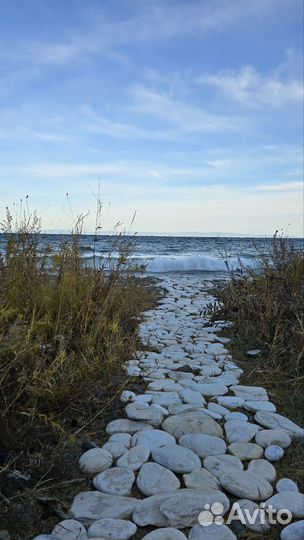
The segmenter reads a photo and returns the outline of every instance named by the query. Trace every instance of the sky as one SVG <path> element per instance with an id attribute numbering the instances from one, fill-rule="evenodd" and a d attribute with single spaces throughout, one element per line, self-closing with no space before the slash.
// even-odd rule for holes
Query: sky
<path id="1" fill-rule="evenodd" d="M 30 207 L 41 213 L 44 228 L 54 231 L 69 228 L 71 220 L 80 212 L 90 212 L 86 231 L 92 230 L 96 192 L 99 184 L 104 204 L 103 228 L 110 231 L 119 220 L 127 230 L 136 211 L 133 230 L 142 233 L 204 233 L 213 232 L 264 235 L 282 229 L 292 236 L 303 236 L 303 115 L 303 37 L 302 0 L 11 0 L 1 1 L 0 12 L 0 217 L 6 205 L 11 206 L 28 195 Z"/>

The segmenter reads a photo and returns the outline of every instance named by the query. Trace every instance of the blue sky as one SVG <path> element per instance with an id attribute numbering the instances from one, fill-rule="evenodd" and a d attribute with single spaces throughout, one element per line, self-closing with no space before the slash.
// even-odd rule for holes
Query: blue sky
<path id="1" fill-rule="evenodd" d="M 271 234 L 278 228 L 289 229 L 289 234 L 302 236 L 302 60 L 302 2 L 298 0 L 67 0 L 12 0 L 0 3 L 0 165 L 1 209 L 28 194 L 31 206 L 43 214 L 43 225 L 49 229 L 64 229 L 70 226 L 65 195 L 68 191 L 74 213 L 94 209 L 93 194 L 100 180 L 106 211 L 103 228 L 110 230 L 119 219 L 128 227 L 135 209 L 137 213 L 134 229 L 140 232 L 206 232 L 210 231 Z"/>

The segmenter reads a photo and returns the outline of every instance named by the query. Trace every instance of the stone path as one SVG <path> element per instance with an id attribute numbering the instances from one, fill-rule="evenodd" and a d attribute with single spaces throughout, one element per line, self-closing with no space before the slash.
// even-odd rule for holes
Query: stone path
<path id="1" fill-rule="evenodd" d="M 126 365 L 128 375 L 142 378 L 147 385 L 144 393 L 139 395 L 125 390 L 120 398 L 125 405 L 125 417 L 111 422 L 106 429 L 110 440 L 101 448 L 91 448 L 80 457 L 79 469 L 92 480 L 92 488 L 77 494 L 70 509 L 70 519 L 60 522 L 49 535 L 38 535 L 35 540 L 128 540 L 133 537 L 151 540 L 232 540 L 237 538 L 237 527 L 223 523 L 234 500 L 239 502 L 241 508 L 260 511 L 259 503 L 264 500 L 266 507 L 271 505 L 278 511 L 286 507 L 292 513 L 293 521 L 281 533 L 281 540 L 299 540 L 304 538 L 304 495 L 299 493 L 297 486 L 291 479 L 282 479 L 276 485 L 276 471 L 273 463 L 284 456 L 284 451 L 295 439 L 304 438 L 304 430 L 277 412 L 274 404 L 270 402 L 264 388 L 240 385 L 242 370 L 233 361 L 226 347 L 230 339 L 220 337 L 220 331 L 230 324 L 221 320 L 216 326 L 210 326 L 202 314 L 203 309 L 212 299 L 207 291 L 202 292 L 202 281 L 189 276 L 165 278 L 161 283 L 167 293 L 155 310 L 146 313 L 146 322 L 141 325 L 140 336 L 144 345 L 150 349 L 141 352 Z M 258 518 L 254 524 L 242 525 L 254 531 L 265 533 L 272 525 Z"/>

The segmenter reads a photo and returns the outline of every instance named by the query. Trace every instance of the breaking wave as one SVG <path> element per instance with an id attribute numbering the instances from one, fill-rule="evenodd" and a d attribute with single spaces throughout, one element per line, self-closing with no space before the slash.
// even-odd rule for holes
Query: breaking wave
<path id="1" fill-rule="evenodd" d="M 166 256 L 158 256 L 151 258 L 141 259 L 141 262 L 147 265 L 147 271 L 153 273 L 182 272 L 194 272 L 198 271 L 211 272 L 226 272 L 240 268 L 242 264 L 246 267 L 257 267 L 255 259 L 243 258 L 241 264 L 239 258 L 232 258 L 225 260 L 214 257 L 202 255 L 181 255 L 176 257 Z M 135 257 L 134 261 L 139 262 L 139 259 Z"/>

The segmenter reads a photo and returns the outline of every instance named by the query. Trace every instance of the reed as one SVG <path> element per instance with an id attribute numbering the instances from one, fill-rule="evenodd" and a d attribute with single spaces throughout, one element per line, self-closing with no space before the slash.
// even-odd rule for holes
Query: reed
<path id="1" fill-rule="evenodd" d="M 89 267 L 81 256 L 80 241 L 86 217 L 82 215 L 76 220 L 70 242 L 63 241 L 57 251 L 41 242 L 41 222 L 36 212 L 30 212 L 27 207 L 16 214 L 7 209 L 2 229 L 6 242 L 6 248 L 0 264 L 0 427 L 3 441 L 8 441 L 13 436 L 22 442 L 27 425 L 42 424 L 63 433 L 68 408 L 87 395 L 89 399 L 121 369 L 122 363 L 129 359 L 136 349 L 136 330 L 141 314 L 151 303 L 151 292 L 144 279 L 137 278 L 139 269 L 132 266 L 130 258 L 132 248 L 119 233 L 113 240 L 114 249 L 120 253 L 115 265 L 110 265 L 107 258 L 100 262 L 94 255 L 93 264 Z M 99 228 L 97 217 L 96 224 L 96 235 Z M 18 448 L 16 440 L 13 447 Z"/>

